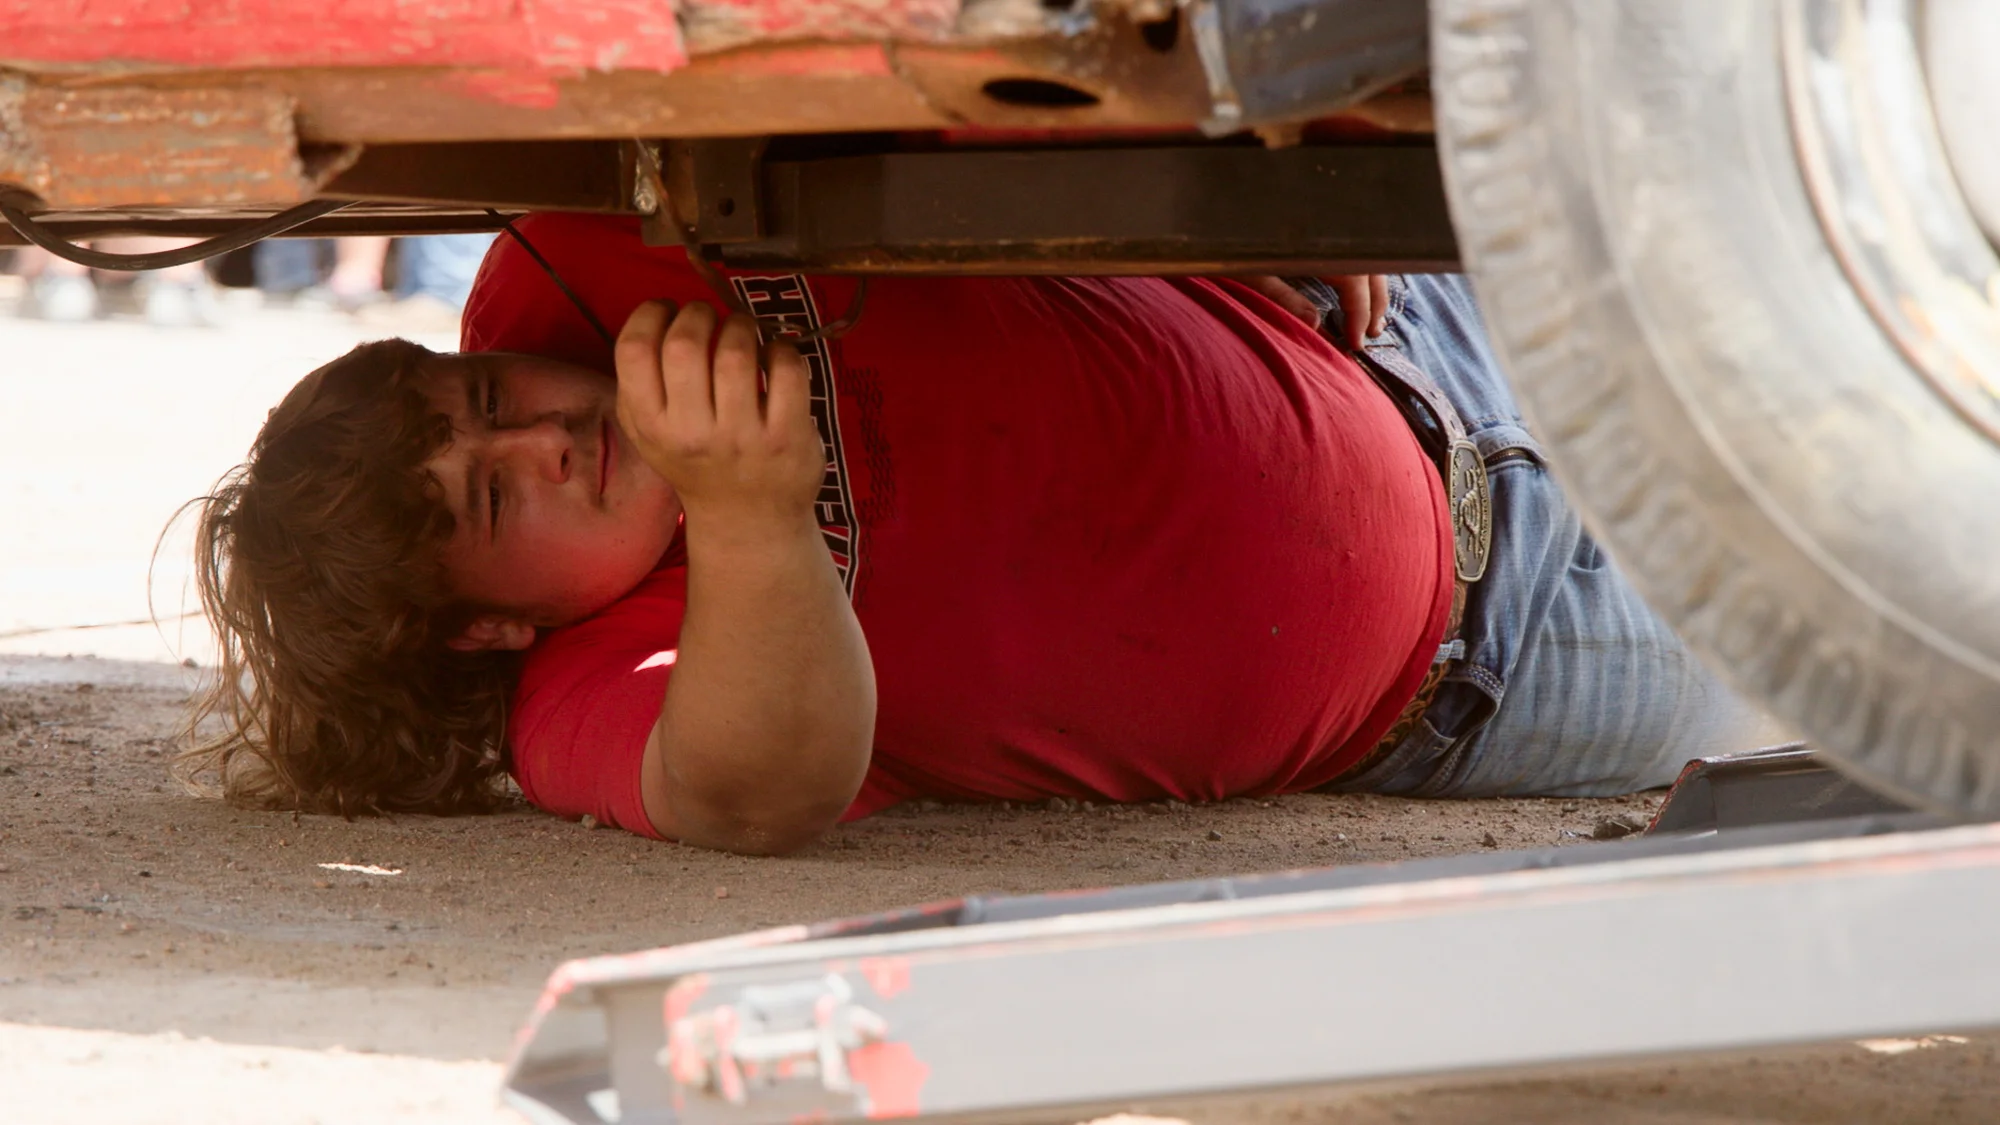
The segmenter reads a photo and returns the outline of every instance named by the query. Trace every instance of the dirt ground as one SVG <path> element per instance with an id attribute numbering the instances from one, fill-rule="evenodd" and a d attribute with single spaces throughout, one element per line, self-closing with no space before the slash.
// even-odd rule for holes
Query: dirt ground
<path id="1" fill-rule="evenodd" d="M 1085 808 L 907 807 L 844 828 L 805 854 L 776 860 L 726 856 L 586 827 L 523 808 L 484 818 L 357 820 L 240 811 L 182 793 L 165 773 L 177 717 L 193 673 L 177 666 L 76 658 L 0 657 L 0 1083 L 36 1121 L 491 1121 L 496 1064 L 550 969 L 565 958 L 688 941 L 779 923 L 861 913 L 975 892 L 1025 892 L 1565 844 L 1585 845 L 1598 822 L 1658 800 L 1426 802 L 1311 795 L 1213 805 Z M 1203 1120 L 1354 1125 L 1409 1121 L 1675 1124 L 2000 1121 L 2000 1039 L 1976 1038 L 1888 1054 L 1847 1043 L 1766 1055 L 1476 1086 L 1263 1100 L 1202 1112 Z M 328 869 L 325 863 L 377 868 L 392 875 Z M 1606 1020 L 1645 1019 L 1645 1012 L 1605 1012 Z"/>

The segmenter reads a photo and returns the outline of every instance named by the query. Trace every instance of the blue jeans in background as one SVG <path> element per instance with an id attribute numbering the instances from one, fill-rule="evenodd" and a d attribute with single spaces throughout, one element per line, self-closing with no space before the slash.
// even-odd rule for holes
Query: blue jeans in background
<path id="1" fill-rule="evenodd" d="M 416 295 L 429 296 L 460 309 L 465 304 L 476 273 L 493 238 L 492 234 L 465 234 L 399 238 L 395 244 L 398 272 L 395 296 L 400 299 Z"/>
<path id="2" fill-rule="evenodd" d="M 326 260 L 332 256 L 330 239 L 301 238 L 297 239 L 269 239 L 256 243 L 251 251 L 256 288 L 269 294 L 294 294 L 320 283 L 325 272 Z"/>
<path id="3" fill-rule="evenodd" d="M 1489 460 L 1502 451 L 1516 451 L 1490 464 L 1494 530 L 1489 569 L 1470 590 L 1461 631 L 1466 658 L 1448 674 L 1410 735 L 1369 768 L 1334 784 L 1337 790 L 1422 797 L 1607 796 L 1668 784 L 1689 758 L 1747 750 L 1785 738 L 1779 728 L 1705 669 L 1643 601 L 1583 527 L 1554 480 L 1489 347 L 1482 321 L 1465 278 L 1452 274 L 1391 278 L 1386 338 L 1435 382 L 1459 411 L 1471 439 Z M 1337 300 L 1329 289 L 1307 282 L 1307 293 L 1339 323 Z"/>

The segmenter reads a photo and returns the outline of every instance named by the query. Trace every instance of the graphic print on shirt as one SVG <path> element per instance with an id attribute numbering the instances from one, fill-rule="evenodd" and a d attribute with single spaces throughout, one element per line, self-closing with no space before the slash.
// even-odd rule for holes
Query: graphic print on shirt
<path id="1" fill-rule="evenodd" d="M 793 341 L 808 367 L 811 411 L 829 458 L 816 502 L 816 518 L 846 591 L 853 596 L 858 544 L 858 533 L 840 433 L 834 369 L 827 342 L 819 339 Z M 820 327 L 823 320 L 802 274 L 767 276 L 735 276 L 730 279 L 740 299 L 757 318 L 760 336 L 767 344 L 773 338 L 772 321 L 802 335 Z"/>

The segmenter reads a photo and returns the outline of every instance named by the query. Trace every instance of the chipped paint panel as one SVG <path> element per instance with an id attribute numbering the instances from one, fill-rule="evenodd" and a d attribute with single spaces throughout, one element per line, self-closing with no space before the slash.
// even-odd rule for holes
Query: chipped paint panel
<path id="1" fill-rule="evenodd" d="M 690 54 L 708 54 L 761 42 L 944 42 L 954 38 L 960 22 L 961 0 L 687 0 L 677 6 L 672 0 L 344 0 L 307 6 L 292 0 L 0 0 L 0 65 L 31 69 L 80 66 L 227 69 L 314 67 L 446 66 L 536 72 L 639 70 L 665 72 L 684 67 Z"/>
<path id="2" fill-rule="evenodd" d="M 293 124 L 294 106 L 291 97 L 271 90 L 159 90 L 139 87 L 49 88 L 0 82 L 0 181 L 24 187 L 52 206 L 65 209 L 187 204 L 290 204 L 310 196 L 314 187 L 302 166 Z"/>
<path id="3" fill-rule="evenodd" d="M 209 68 L 440 66 L 527 70 L 675 70 L 687 63 L 672 0 L 338 0 L 304 5 L 293 0 L 0 0 L 0 65 L 32 70 L 54 66 Z"/>

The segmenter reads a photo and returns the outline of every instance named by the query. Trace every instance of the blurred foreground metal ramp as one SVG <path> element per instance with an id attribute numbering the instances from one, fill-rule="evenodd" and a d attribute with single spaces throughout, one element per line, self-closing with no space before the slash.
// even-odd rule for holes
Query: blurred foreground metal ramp
<path id="1" fill-rule="evenodd" d="M 1054 895 L 963 899 L 916 910 L 566 964 L 555 973 L 509 1064 L 504 1097 L 538 1123 L 735 1125 L 891 1118 L 1073 1121 L 1105 1109 L 1382 1079 L 1407 1079 L 2000 1025 L 2000 980 L 1992 941 L 2000 915 L 2000 825 L 1941 827 L 1921 815 L 1894 814 L 1564 848 Z M 1644 1018 L 1605 1022 L 1605 1010 L 1644 1013 Z"/>

